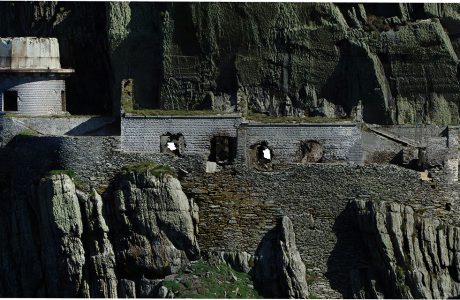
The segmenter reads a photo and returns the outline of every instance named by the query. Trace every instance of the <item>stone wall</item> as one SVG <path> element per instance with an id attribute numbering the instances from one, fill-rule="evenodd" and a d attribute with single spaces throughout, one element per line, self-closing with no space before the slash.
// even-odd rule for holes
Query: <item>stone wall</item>
<path id="1" fill-rule="evenodd" d="M 30 131 L 36 133 L 36 135 L 89 135 L 96 134 L 96 132 L 102 128 L 106 127 L 115 122 L 114 118 L 110 117 L 93 117 L 89 116 L 56 117 L 10 117 L 0 116 L 0 145 L 4 146 L 15 136 L 25 131 Z"/>
<path id="2" fill-rule="evenodd" d="M 444 210 L 447 203 L 454 203 L 458 197 L 454 188 L 430 181 L 422 181 L 418 172 L 394 166 L 375 165 L 361 166 L 330 164 L 295 165 L 281 172 L 258 172 L 240 167 L 235 173 L 230 171 L 204 175 L 198 180 L 187 176 L 183 182 L 183 190 L 196 201 L 200 208 L 199 243 L 202 250 L 223 251 L 242 251 L 255 252 L 261 239 L 279 215 L 286 215 L 293 221 L 297 246 L 310 274 L 315 274 L 316 279 L 310 286 L 310 291 L 322 297 L 351 297 L 349 273 L 367 264 L 366 258 L 362 250 L 360 237 L 354 229 L 354 220 L 345 209 L 351 199 L 367 199 L 375 201 L 392 201 L 413 205 L 422 205 L 428 210 Z"/>
<path id="3" fill-rule="evenodd" d="M 298 248 L 310 274 L 315 276 L 310 291 L 321 297 L 350 297 L 349 273 L 367 263 L 358 234 L 354 229 L 354 220 L 346 210 L 349 201 L 355 199 L 369 199 L 375 201 L 392 201 L 413 205 L 423 205 L 427 210 L 438 211 L 446 209 L 446 204 L 450 203 L 452 210 L 456 210 L 457 185 L 446 186 L 442 182 L 421 180 L 420 173 L 395 166 L 383 165 L 313 164 L 294 164 L 282 171 L 258 172 L 242 166 L 227 168 L 220 172 L 210 174 L 205 172 L 207 156 L 202 154 L 187 154 L 180 158 L 171 155 L 155 153 L 125 153 L 120 150 L 120 138 L 113 137 L 81 136 L 77 137 L 40 137 L 20 138 L 7 147 L 14 147 L 14 164 L 10 170 L 15 178 L 19 178 L 22 185 L 41 176 L 49 169 L 67 169 L 75 172 L 77 185 L 85 191 L 94 186 L 104 197 L 104 201 L 112 201 L 111 185 L 123 166 L 130 165 L 147 160 L 174 167 L 182 183 L 184 192 L 198 204 L 200 211 L 198 243 L 203 251 L 221 250 L 226 251 L 238 250 L 254 253 L 263 237 L 275 224 L 277 217 L 287 215 L 293 221 Z"/>
<path id="4" fill-rule="evenodd" d="M 20 81 L 11 86 L 7 86 L 2 82 L 1 87 L 2 93 L 4 90 L 13 91 L 17 91 L 18 96 L 17 111 L 20 114 L 35 115 L 46 115 L 63 113 L 62 100 L 61 93 L 65 93 L 65 84 L 64 80 L 51 80 L 48 78 L 37 78 L 36 81 Z M 0 98 L 1 110 L 4 111 L 4 94 Z"/>
<path id="5" fill-rule="evenodd" d="M 365 163 L 400 163 L 398 156 L 400 156 L 402 151 L 407 148 L 406 142 L 413 143 L 408 147 L 421 148 L 425 150 L 426 163 L 430 169 L 433 168 L 440 169 L 431 172 L 446 182 L 456 182 L 458 179 L 458 140 L 459 130 L 458 126 L 417 125 L 405 125 L 381 126 L 366 124 L 370 128 L 365 128 L 362 132 L 362 145 Z M 372 130 L 377 128 L 377 132 Z"/>
<path id="6" fill-rule="evenodd" d="M 121 125 L 121 146 L 123 151 L 132 152 L 143 152 L 160 153 L 160 136 L 168 133 L 175 134 L 181 133 L 184 136 L 186 145 L 185 153 L 204 153 L 209 154 L 212 136 L 219 135 L 233 137 L 237 137 L 237 129 L 241 122 L 241 117 L 238 115 L 222 115 L 218 116 L 167 116 L 147 117 L 131 116 L 122 118 Z"/>
<path id="7" fill-rule="evenodd" d="M 279 164 L 287 164 L 300 162 L 302 158 L 301 147 L 301 143 L 310 140 L 318 141 L 323 147 L 324 151 L 323 161 L 331 161 L 340 160 L 361 163 L 362 161 L 361 130 L 354 124 L 347 124 L 343 123 L 331 124 L 273 124 L 251 123 L 244 123 L 241 127 L 238 133 L 238 147 L 241 159 L 246 162 L 248 161 L 248 151 L 252 145 L 265 141 L 272 150 L 273 154 L 272 161 L 274 165 Z"/>
<path id="8" fill-rule="evenodd" d="M 175 134 L 182 133 L 186 144 L 185 153 L 197 153 L 210 154 L 211 138 L 218 135 L 238 138 L 237 155 L 241 162 L 248 162 L 249 150 L 251 146 L 265 140 L 274 153 L 273 158 L 273 164 L 287 164 L 300 162 L 301 158 L 300 143 L 309 140 L 317 140 L 324 146 L 324 160 L 344 160 L 358 163 L 362 163 L 361 138 L 361 132 L 355 124 L 277 124 L 255 123 L 242 123 L 242 118 L 238 116 L 181 116 L 135 117 L 131 116 L 122 118 L 121 124 L 121 150 L 129 152 L 149 152 L 156 153 L 160 152 L 160 136 L 168 133 Z"/>
<path id="9" fill-rule="evenodd" d="M 435 137 L 439 137 L 445 135 L 446 126 L 420 124 L 418 125 L 402 125 L 384 126 L 380 127 L 385 130 L 400 136 L 421 142 L 426 144 L 431 138 Z"/>

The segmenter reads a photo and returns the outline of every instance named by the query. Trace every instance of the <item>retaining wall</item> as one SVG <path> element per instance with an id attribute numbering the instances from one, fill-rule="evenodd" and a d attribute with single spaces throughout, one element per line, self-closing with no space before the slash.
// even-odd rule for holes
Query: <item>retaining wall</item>
<path id="1" fill-rule="evenodd" d="M 120 150 L 120 141 L 118 137 L 68 137 L 20 138 L 15 144 L 12 170 L 15 180 L 26 187 L 28 180 L 34 180 L 51 168 L 72 170 L 77 174 L 76 181 L 85 184 L 84 188 L 87 192 L 92 186 L 104 195 L 104 203 L 112 200 L 110 185 L 117 184 L 113 180 L 123 166 L 149 160 L 174 167 L 179 173 L 184 192 L 198 204 L 200 217 L 198 240 L 201 249 L 205 251 L 245 251 L 254 254 L 263 236 L 275 225 L 276 218 L 285 214 L 292 219 L 298 248 L 310 274 L 315 274 L 316 279 L 310 286 L 311 292 L 322 297 L 350 297 L 349 275 L 352 270 L 365 267 L 367 262 L 361 246 L 361 239 L 354 228 L 354 219 L 346 213 L 347 203 L 353 199 L 368 199 L 376 201 L 393 201 L 413 205 L 422 205 L 429 213 L 446 209 L 446 203 L 452 203 L 452 211 L 457 211 L 458 185 L 444 185 L 440 182 L 421 180 L 418 172 L 394 166 L 373 165 L 323 164 L 294 165 L 282 171 L 270 172 L 258 172 L 242 166 L 211 174 L 205 172 L 206 154 L 187 154 L 180 158 L 171 155 L 154 153 L 125 153 Z"/>
<path id="2" fill-rule="evenodd" d="M 13 137 L 22 132 L 27 131 L 31 131 L 39 135 L 48 135 L 52 136 L 67 135 L 80 135 L 91 134 L 96 131 L 115 122 L 114 118 L 110 117 L 91 117 L 87 116 L 79 117 L 78 116 L 72 117 L 10 117 L 0 116 L 0 145 L 6 145 Z"/>
<path id="3" fill-rule="evenodd" d="M 184 153 L 210 153 L 211 140 L 214 135 L 223 135 L 231 137 L 236 137 L 238 128 L 242 120 L 239 115 L 223 115 L 221 116 L 167 116 L 147 117 L 133 116 L 123 117 L 121 121 L 121 147 L 123 151 L 132 152 L 143 152 L 160 153 L 160 136 L 167 133 L 176 134 L 181 133 L 184 137 L 186 145 Z"/>
<path id="4" fill-rule="evenodd" d="M 129 152 L 143 152 L 160 153 L 160 136 L 169 133 L 173 134 L 182 133 L 185 139 L 186 147 L 184 153 L 210 153 L 211 140 L 213 136 L 218 135 L 237 137 L 237 157 L 245 164 L 248 160 L 248 153 L 251 145 L 267 140 L 269 147 L 274 151 L 273 164 L 288 164 L 301 162 L 300 143 L 307 140 L 317 140 L 324 146 L 324 160 L 343 160 L 358 163 L 362 163 L 361 132 L 355 124 L 276 124 L 254 123 L 242 123 L 242 118 L 238 116 L 166 116 L 150 117 L 128 116 L 121 119 L 121 150 Z"/>
<path id="5" fill-rule="evenodd" d="M 368 165 L 311 164 L 307 165 L 297 165 L 279 172 L 257 172 L 243 168 L 234 173 L 230 171 L 204 175 L 199 178 L 186 178 L 183 183 L 183 188 L 189 197 L 193 198 L 200 208 L 200 219 L 198 240 L 201 250 L 224 251 L 242 251 L 255 252 L 261 239 L 268 230 L 274 226 L 277 216 L 288 215 L 293 222 L 297 246 L 309 274 L 314 274 L 315 282 L 310 285 L 310 291 L 322 298 L 339 297 L 351 297 L 349 273 L 353 270 L 367 267 L 366 257 L 361 246 L 361 238 L 355 228 L 354 219 L 346 209 L 348 202 L 353 199 L 362 199 L 378 201 L 391 201 L 413 205 L 422 206 L 428 211 L 444 210 L 447 202 L 455 204 L 458 198 L 456 187 L 421 180 L 418 172 L 390 165 Z"/>
<path id="6" fill-rule="evenodd" d="M 243 123 L 238 133 L 238 147 L 240 158 L 247 163 L 250 147 L 265 140 L 273 152 L 272 161 L 274 165 L 279 164 L 285 164 L 300 163 L 302 158 L 301 147 L 301 143 L 308 140 L 314 140 L 320 142 L 324 149 L 323 160 L 328 161 L 334 161 L 339 160 L 357 163 L 362 163 L 361 130 L 354 124 L 283 124 Z"/>

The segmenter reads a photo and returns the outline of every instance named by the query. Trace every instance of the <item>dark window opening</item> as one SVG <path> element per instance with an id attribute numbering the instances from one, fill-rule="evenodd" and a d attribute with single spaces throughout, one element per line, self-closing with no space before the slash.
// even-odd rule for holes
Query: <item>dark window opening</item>
<path id="1" fill-rule="evenodd" d="M 266 141 L 263 141 L 250 147 L 251 151 L 251 155 L 250 161 L 251 159 L 251 165 L 257 169 L 270 170 L 272 169 L 273 152 Z"/>
<path id="2" fill-rule="evenodd" d="M 5 91 L 3 95 L 4 109 L 4 111 L 18 111 L 18 92 L 16 91 Z"/>
<path id="3" fill-rule="evenodd" d="M 61 91 L 61 99 L 62 111 L 66 112 L 64 111 L 66 111 L 66 93 L 65 91 Z"/>
<path id="4" fill-rule="evenodd" d="M 318 163 L 323 161 L 323 156 L 324 152 L 323 147 L 318 141 L 313 140 L 309 140 L 301 143 L 301 151 L 302 157 L 301 162 L 304 163 Z"/>
<path id="5" fill-rule="evenodd" d="M 445 206 L 445 208 L 447 211 L 451 211 L 452 209 L 452 204 L 450 203 L 446 203 Z"/>
<path id="6" fill-rule="evenodd" d="M 183 153 L 186 146 L 184 136 L 180 133 L 176 134 L 172 134 L 168 132 L 167 134 L 161 136 L 160 139 L 160 152 L 162 153 L 166 153 L 175 155 L 180 157 Z"/>
<path id="7" fill-rule="evenodd" d="M 222 165 L 231 164 L 234 160 L 236 156 L 236 151 L 237 145 L 235 137 L 221 136 L 214 136 L 211 141 L 211 152 L 208 160 L 212 162 L 216 162 L 218 164 Z"/>

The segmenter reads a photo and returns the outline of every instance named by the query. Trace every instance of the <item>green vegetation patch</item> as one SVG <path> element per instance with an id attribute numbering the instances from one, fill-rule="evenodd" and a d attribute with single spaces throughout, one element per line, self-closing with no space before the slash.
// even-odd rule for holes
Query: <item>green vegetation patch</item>
<path id="1" fill-rule="evenodd" d="M 318 274 L 311 272 L 307 271 L 306 274 L 306 281 L 308 285 L 311 285 L 316 282 L 320 279 L 320 276 Z"/>
<path id="2" fill-rule="evenodd" d="M 166 175 L 170 175 L 174 177 L 178 177 L 175 171 L 171 168 L 167 166 L 157 164 L 153 162 L 149 161 L 145 161 L 138 164 L 131 165 L 123 167 L 122 172 L 125 175 L 134 172 L 140 173 L 149 171 L 148 172 L 156 177 L 160 177 Z"/>
<path id="3" fill-rule="evenodd" d="M 271 116 L 261 113 L 250 113 L 247 117 L 248 120 L 257 122 L 268 123 L 325 123 L 348 122 L 353 120 L 350 118 L 330 118 L 318 116 L 312 117 L 281 117 Z"/>
<path id="4" fill-rule="evenodd" d="M 233 113 L 228 113 L 209 110 L 173 110 L 153 109 L 129 109 L 125 112 L 135 115 L 148 116 L 199 116 L 214 115 L 218 115 L 235 114 Z"/>
<path id="5" fill-rule="evenodd" d="M 38 136 L 38 133 L 37 132 L 30 129 L 26 129 L 28 130 L 24 130 L 18 133 L 16 136 L 21 137 L 34 137 Z"/>
<path id="6" fill-rule="evenodd" d="M 178 274 L 176 278 L 172 280 L 166 280 L 162 283 L 168 290 L 173 292 L 176 298 L 262 298 L 254 288 L 250 275 L 242 272 L 237 272 L 225 264 L 211 265 L 205 261 L 201 260 L 191 265 L 191 272 L 186 273 L 182 272 Z"/>
<path id="7" fill-rule="evenodd" d="M 62 170 L 58 169 L 56 170 L 52 170 L 48 172 L 49 177 L 50 176 L 55 175 L 59 175 L 63 174 L 67 175 L 72 179 L 74 179 L 76 174 L 73 171 L 69 170 Z"/>

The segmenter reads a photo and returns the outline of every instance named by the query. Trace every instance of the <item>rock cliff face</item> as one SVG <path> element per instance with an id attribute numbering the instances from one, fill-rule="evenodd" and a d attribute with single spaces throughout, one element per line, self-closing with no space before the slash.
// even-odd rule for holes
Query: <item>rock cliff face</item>
<path id="1" fill-rule="evenodd" d="M 293 226 L 291 220 L 287 217 L 283 217 L 279 222 L 278 226 L 263 240 L 256 253 L 257 259 L 255 266 L 252 272 L 256 282 L 259 286 L 259 288 L 263 295 L 268 298 L 308 298 L 309 295 L 306 280 L 306 269 L 295 244 L 295 236 Z"/>
<path id="2" fill-rule="evenodd" d="M 108 33 L 106 29 L 106 5 L 103 3 L 51 2 L 25 2 L 21 3 L 5 2 L 0 3 L 0 36 L 4 37 L 11 36 L 23 36 L 56 37 L 59 41 L 62 67 L 76 68 L 76 74 L 66 80 L 67 100 L 67 109 L 72 113 L 95 113 L 100 114 L 110 112 L 112 107 L 111 92 L 112 78 L 107 39 Z"/>
<path id="3" fill-rule="evenodd" d="M 210 108 L 221 111 L 248 111 L 276 115 L 300 115 L 353 116 L 361 104 L 365 121 L 375 123 L 420 123 L 455 124 L 459 123 L 458 98 L 460 91 L 458 68 L 460 10 L 458 4 L 343 4 L 321 3 L 276 3 L 268 4 L 246 3 L 74 3 L 48 2 L 12 3 L 6 2 L 0 5 L 0 36 L 56 36 L 60 41 L 61 55 L 64 67 L 76 67 L 77 73 L 69 80 L 68 108 L 73 113 L 119 112 L 120 87 L 122 78 L 134 78 L 135 107 L 153 108 L 192 109 Z"/>
<path id="4" fill-rule="evenodd" d="M 383 297 L 388 298 L 457 298 L 460 294 L 460 275 L 459 246 L 460 228 L 451 224 L 453 216 L 442 218 L 442 212 L 438 212 L 439 216 L 434 215 L 428 216 L 424 209 L 394 203 L 363 201 L 355 201 L 351 203 L 351 208 L 355 213 L 362 240 L 367 248 L 371 264 L 369 269 L 364 269 L 353 277 L 354 297 L 363 298 Z"/>
<path id="5" fill-rule="evenodd" d="M 74 182 L 66 175 L 60 174 L 44 178 L 31 189 L 28 204 L 20 210 L 9 210 L 8 215 L 2 213 L 0 234 L 2 241 L 0 248 L 0 269 L 8 275 L 0 279 L 0 296 L 57 297 L 115 297 L 136 296 L 152 297 L 156 295 L 160 279 L 187 265 L 190 260 L 198 257 L 199 251 L 195 236 L 195 228 L 191 205 L 182 190 L 178 180 L 170 175 L 154 175 L 146 171 L 139 173 L 128 172 L 120 181 L 119 189 L 115 192 L 115 202 L 113 206 L 103 204 L 101 197 L 94 189 L 90 195 L 76 190 Z M 2 204 L 6 205 L 13 198 L 2 194 Z"/>

